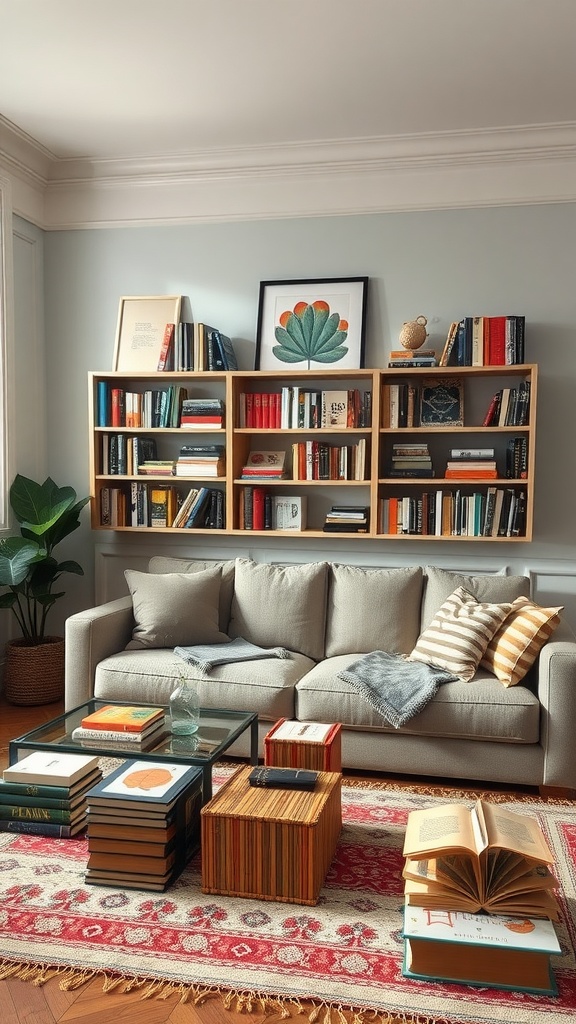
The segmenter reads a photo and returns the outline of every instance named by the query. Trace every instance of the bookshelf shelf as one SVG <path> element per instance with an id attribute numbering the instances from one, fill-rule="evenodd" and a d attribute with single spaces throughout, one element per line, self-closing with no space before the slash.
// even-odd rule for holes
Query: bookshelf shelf
<path id="1" fill-rule="evenodd" d="M 89 374 L 90 464 L 93 528 L 143 532 L 154 528 L 177 534 L 191 529 L 132 524 L 131 509 L 137 488 L 176 488 L 180 502 L 194 485 L 220 492 L 221 530 L 228 535 L 261 534 L 265 536 L 343 539 L 438 540 L 457 542 L 526 542 L 532 539 L 534 497 L 537 366 L 528 364 L 506 366 L 256 372 L 247 371 L 134 373 L 127 371 Z M 114 425 L 102 416 L 101 387 L 139 393 L 161 391 L 177 385 L 186 389 L 188 398 L 221 400 L 225 410 L 223 427 L 144 426 Z M 360 426 L 279 425 L 268 417 L 266 425 L 246 425 L 246 406 L 258 395 L 276 395 L 278 405 L 289 388 L 302 404 L 302 396 L 336 392 L 356 393 L 356 415 L 361 408 Z M 225 473 L 218 476 L 195 474 L 183 476 L 112 471 L 103 463 L 113 435 L 127 446 L 150 437 L 161 460 L 177 460 L 181 446 L 216 445 L 225 448 Z M 262 488 L 275 495 L 307 502 L 307 524 L 305 529 L 244 529 L 240 514 L 249 489 Z M 312 478 L 291 479 L 292 460 L 300 453 L 300 476 L 303 463 L 302 448 L 323 445 L 325 458 L 361 458 L 362 479 L 318 478 L 318 470 L 305 470 Z M 460 389 L 462 415 L 459 422 L 419 424 L 421 389 L 441 382 Z M 444 478 L 446 463 L 454 449 L 493 450 L 499 476 L 493 479 Z M 286 454 L 287 478 L 246 480 L 240 474 L 250 452 L 255 450 L 283 450 Z M 388 472 L 396 446 L 427 446 L 435 476 L 390 476 Z M 501 388 L 527 396 L 526 422 L 483 425 L 490 404 Z M 332 504 L 359 504 L 370 509 L 367 533 L 323 531 L 322 526 Z M 488 501 L 493 502 L 493 491 L 504 492 L 502 501 L 521 506 L 500 534 L 486 531 Z M 393 386 L 412 390 L 411 421 L 403 426 L 391 419 L 390 397 Z M 507 451 L 514 439 L 523 460 L 522 475 L 507 476 Z M 114 523 L 103 521 L 102 511 L 113 492 L 124 495 Z M 444 501 L 444 524 L 439 527 L 429 510 L 432 501 L 438 514 Z M 321 418 L 311 397 L 305 416 Z M 211 534 L 214 527 L 194 526 L 196 533 Z M 396 518 L 396 533 L 389 528 L 391 509 Z M 454 505 L 462 507 L 454 524 Z M 404 518 L 396 511 L 401 500 Z"/>

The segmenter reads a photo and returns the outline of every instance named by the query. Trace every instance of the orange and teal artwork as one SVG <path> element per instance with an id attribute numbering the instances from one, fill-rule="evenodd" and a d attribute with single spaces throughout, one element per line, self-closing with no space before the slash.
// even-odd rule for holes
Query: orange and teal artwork
<path id="1" fill-rule="evenodd" d="M 344 344 L 347 340 L 349 325 L 337 310 L 332 310 L 328 302 L 321 298 L 312 302 L 298 301 L 293 308 L 282 312 L 275 330 L 276 345 L 272 349 L 274 356 L 283 363 L 292 364 L 306 362 L 308 370 L 313 362 L 328 364 L 336 364 L 348 354 L 348 347 Z"/>

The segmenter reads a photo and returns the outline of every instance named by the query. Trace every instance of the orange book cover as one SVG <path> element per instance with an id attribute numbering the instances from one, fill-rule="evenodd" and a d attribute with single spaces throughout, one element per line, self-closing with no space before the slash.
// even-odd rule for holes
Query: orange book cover
<path id="1" fill-rule="evenodd" d="M 84 717 L 81 721 L 81 726 L 85 728 L 137 732 L 141 732 L 153 722 L 164 716 L 164 710 L 160 708 L 149 708 L 145 707 L 105 705 L 94 712 Z"/>

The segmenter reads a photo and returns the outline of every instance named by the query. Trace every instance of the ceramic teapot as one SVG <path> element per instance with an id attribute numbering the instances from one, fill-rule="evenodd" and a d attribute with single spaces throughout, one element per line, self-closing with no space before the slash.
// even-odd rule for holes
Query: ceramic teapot
<path id="1" fill-rule="evenodd" d="M 424 343 L 428 335 L 426 330 L 427 318 L 421 315 L 412 321 L 404 322 L 403 326 L 400 332 L 399 339 L 402 346 L 407 349 L 412 350 L 420 348 Z"/>

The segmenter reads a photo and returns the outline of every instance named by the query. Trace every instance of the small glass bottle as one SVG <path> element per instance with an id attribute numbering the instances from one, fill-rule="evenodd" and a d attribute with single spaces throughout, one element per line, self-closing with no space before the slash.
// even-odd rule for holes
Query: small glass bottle
<path id="1" fill-rule="evenodd" d="M 184 677 L 180 677 L 177 686 L 169 697 L 170 723 L 171 732 L 176 735 L 191 735 L 197 732 L 199 725 L 199 705 L 196 685 L 193 681 Z"/>

